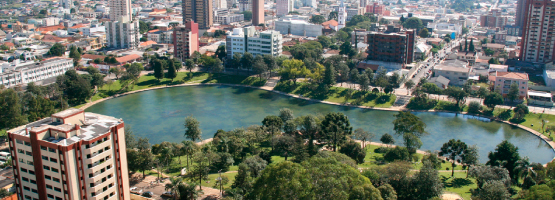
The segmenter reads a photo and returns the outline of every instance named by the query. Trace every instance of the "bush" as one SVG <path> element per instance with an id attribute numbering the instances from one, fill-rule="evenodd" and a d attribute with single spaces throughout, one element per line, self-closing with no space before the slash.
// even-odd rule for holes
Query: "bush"
<path id="1" fill-rule="evenodd" d="M 380 147 L 376 149 L 373 151 L 376 153 L 385 153 L 390 149 L 386 147 Z"/>
<path id="2" fill-rule="evenodd" d="M 458 106 L 454 103 L 446 101 L 439 101 L 435 107 L 433 108 L 436 110 L 454 111 L 458 111 Z"/>
<path id="3" fill-rule="evenodd" d="M 505 120 L 509 119 L 511 116 L 511 110 L 506 110 L 502 112 L 498 115 L 498 118 Z"/>
<path id="4" fill-rule="evenodd" d="M 475 114 L 479 114 L 481 112 L 482 108 L 481 104 L 479 102 L 473 101 L 469 103 L 468 113 Z"/>
<path id="5" fill-rule="evenodd" d="M 430 99 L 424 94 L 423 95 L 412 98 L 411 99 L 407 105 L 406 107 L 410 109 L 419 110 L 428 110 L 433 108 L 436 106 L 437 102 L 436 100 Z"/>
<path id="6" fill-rule="evenodd" d="M 386 152 L 383 159 L 389 162 L 397 161 L 410 161 L 411 159 L 410 154 L 407 148 L 403 147 L 396 146 L 395 148 L 390 149 Z"/>

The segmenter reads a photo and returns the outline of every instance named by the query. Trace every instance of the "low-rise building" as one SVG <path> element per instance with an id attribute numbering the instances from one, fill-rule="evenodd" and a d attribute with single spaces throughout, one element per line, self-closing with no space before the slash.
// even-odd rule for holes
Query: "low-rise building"
<path id="1" fill-rule="evenodd" d="M 476 52 L 466 51 L 468 52 L 462 51 L 458 52 L 457 53 L 457 59 L 462 60 L 469 62 L 470 65 L 474 65 L 476 62 L 477 57 L 478 57 Z"/>
<path id="2" fill-rule="evenodd" d="M 228 14 L 224 15 L 219 15 L 215 16 L 215 20 L 214 23 L 217 23 L 223 25 L 228 25 L 233 23 L 242 22 L 244 21 L 244 14 Z"/>
<path id="3" fill-rule="evenodd" d="M 528 97 L 527 92 L 528 94 L 528 83 L 529 79 L 528 74 L 524 73 L 508 72 L 495 72 L 490 76 L 494 76 L 495 80 L 494 85 L 495 91 L 497 91 L 501 93 L 505 98 L 510 91 L 510 87 L 513 83 L 518 85 L 519 93 L 519 98 L 521 99 L 526 98 Z"/>
<path id="4" fill-rule="evenodd" d="M 301 36 L 316 37 L 322 35 L 322 25 L 312 24 L 302 20 L 285 20 L 281 19 L 277 21 L 275 21 L 275 30 L 284 35 L 290 34 L 293 35 Z"/>
<path id="5" fill-rule="evenodd" d="M 459 86 L 464 85 L 470 76 L 471 70 L 470 68 L 454 67 L 440 64 L 440 65 L 434 67 L 433 72 L 434 70 L 434 77 L 437 77 L 442 76 L 449 80 L 450 80 L 450 84 Z"/>
<path id="6" fill-rule="evenodd" d="M 27 83 L 40 81 L 49 78 L 64 74 L 68 70 L 73 69 L 73 60 L 68 58 L 55 57 L 53 58 L 46 59 L 40 62 L 26 62 L 20 63 L 18 59 L 11 63 L 5 63 L 1 66 L 0 73 L 0 83 L 6 87 L 11 87 L 19 85 L 26 85 Z"/>
<path id="7" fill-rule="evenodd" d="M 252 25 L 251 27 L 241 28 L 234 28 L 233 31 L 228 34 L 226 38 L 226 50 L 228 58 L 232 58 L 234 53 L 238 53 L 242 54 L 248 52 L 254 55 L 262 55 L 269 54 L 273 56 L 277 56 L 281 54 L 283 41 L 282 36 L 279 32 L 275 31 L 266 31 L 258 32 Z"/>

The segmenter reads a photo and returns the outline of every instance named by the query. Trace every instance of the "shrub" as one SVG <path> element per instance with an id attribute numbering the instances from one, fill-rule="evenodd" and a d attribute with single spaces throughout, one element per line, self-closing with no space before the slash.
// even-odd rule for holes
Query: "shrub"
<path id="1" fill-rule="evenodd" d="M 469 103 L 468 112 L 468 113 L 475 114 L 479 114 L 481 112 L 482 108 L 481 104 L 479 102 L 473 101 Z"/>
<path id="2" fill-rule="evenodd" d="M 456 103 L 454 103 L 446 101 L 439 101 L 435 107 L 433 108 L 436 110 L 454 111 L 458 111 L 458 107 L 457 107 Z"/>
<path id="3" fill-rule="evenodd" d="M 410 158 L 410 154 L 407 148 L 403 147 L 396 146 L 395 148 L 390 149 L 386 152 L 383 159 L 389 162 L 400 160 L 398 161 L 410 161 L 411 157 Z"/>
<path id="4" fill-rule="evenodd" d="M 386 153 L 387 152 L 389 148 L 385 147 L 380 147 L 376 149 L 373 151 L 376 153 Z"/>
<path id="5" fill-rule="evenodd" d="M 413 98 L 411 98 L 411 99 L 407 105 L 406 107 L 410 109 L 419 110 L 428 110 L 433 108 L 436 106 L 437 102 L 436 100 L 430 99 L 424 94 L 421 95 Z"/>

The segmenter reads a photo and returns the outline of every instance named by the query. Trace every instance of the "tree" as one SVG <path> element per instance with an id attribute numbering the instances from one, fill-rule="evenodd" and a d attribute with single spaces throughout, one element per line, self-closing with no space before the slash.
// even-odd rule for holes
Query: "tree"
<path id="1" fill-rule="evenodd" d="M 415 83 L 411 80 L 407 80 L 409 81 L 405 82 L 405 86 L 407 89 L 408 90 L 409 90 L 414 87 Z"/>
<path id="2" fill-rule="evenodd" d="M 286 161 L 287 161 L 287 159 L 293 149 L 295 142 L 295 138 L 291 136 L 287 135 L 282 135 L 278 136 L 275 136 L 272 142 L 274 144 L 272 145 L 275 151 L 279 152 L 278 156 L 279 155 L 280 155 L 284 156 Z"/>
<path id="3" fill-rule="evenodd" d="M 201 151 L 195 153 L 193 157 L 194 159 L 193 166 L 189 171 L 188 173 L 190 174 L 188 178 L 193 182 L 197 182 L 199 185 L 201 190 L 202 190 L 202 186 L 200 185 L 203 180 L 208 180 L 208 175 L 210 163 L 209 165 L 209 158 L 208 158 L 206 153 Z"/>
<path id="4" fill-rule="evenodd" d="M 488 107 L 493 110 L 497 104 L 498 105 L 504 104 L 503 103 L 503 98 L 499 93 L 495 92 L 490 92 L 489 94 L 485 96 L 484 101 L 483 103 Z"/>
<path id="5" fill-rule="evenodd" d="M 310 70 L 309 70 L 304 66 L 304 62 L 300 60 L 294 59 L 290 59 L 292 60 L 287 60 L 283 61 L 282 66 L 280 73 L 282 80 L 293 80 L 293 81 L 296 86 L 297 79 L 303 77 L 304 77 L 310 74 Z"/>
<path id="6" fill-rule="evenodd" d="M 187 71 L 188 69 L 191 74 L 192 70 L 193 69 L 195 68 L 195 65 L 192 59 L 186 59 L 185 62 L 185 68 Z"/>
<path id="7" fill-rule="evenodd" d="M 474 52 L 475 51 L 474 42 L 473 44 L 473 39 L 471 39 L 468 49 L 470 52 Z"/>
<path id="8" fill-rule="evenodd" d="M 468 146 L 468 147 L 463 154 L 463 156 L 461 162 L 462 164 L 466 165 L 467 169 L 467 176 L 468 178 L 468 173 L 470 169 L 471 166 L 479 164 L 479 158 L 478 149 L 476 145 L 471 145 L 473 146 Z"/>
<path id="9" fill-rule="evenodd" d="M 340 149 L 339 152 L 348 156 L 354 160 L 359 164 L 364 163 L 364 159 L 366 155 L 366 151 L 363 148 L 362 149 L 360 144 L 354 141 L 350 140 L 349 141 L 343 144 Z"/>
<path id="10" fill-rule="evenodd" d="M 432 164 L 428 161 L 424 161 L 422 167 L 416 175 L 412 179 L 411 184 L 414 188 L 415 192 L 413 197 L 415 199 L 431 199 L 434 197 L 438 197 L 442 194 L 443 186 L 442 182 L 439 178 L 439 174 L 438 170 L 434 168 Z"/>
<path id="11" fill-rule="evenodd" d="M 498 181 L 487 181 L 480 190 L 478 190 L 472 196 L 473 199 L 495 200 L 503 200 L 510 199 L 510 194 L 507 188 L 507 187 L 504 186 L 502 182 Z"/>
<path id="12" fill-rule="evenodd" d="M 191 139 L 194 143 L 197 139 L 200 140 L 201 138 L 202 132 L 200 128 L 200 121 L 199 123 L 193 116 L 189 116 L 185 118 L 185 124 L 184 122 L 185 130 L 185 136 L 187 139 Z"/>
<path id="13" fill-rule="evenodd" d="M 468 113 L 475 114 L 479 114 L 482 108 L 480 107 L 482 107 L 480 103 L 476 101 L 471 101 L 468 106 Z"/>
<path id="14" fill-rule="evenodd" d="M 81 52 L 80 54 L 75 46 L 71 46 L 70 51 L 69 58 L 73 58 L 74 63 L 77 63 L 80 59 L 81 61 Z"/>
<path id="15" fill-rule="evenodd" d="M 312 15 L 312 16 L 310 20 L 311 23 L 316 24 L 320 24 L 326 21 L 324 16 L 320 15 Z"/>
<path id="16" fill-rule="evenodd" d="M 330 38 L 326 36 L 322 35 L 317 37 L 318 41 L 322 46 L 323 48 L 327 48 L 331 45 L 333 44 L 331 38 Z"/>
<path id="17" fill-rule="evenodd" d="M 364 130 L 365 129 L 359 128 L 354 131 L 353 139 L 354 138 L 362 141 L 362 148 L 365 148 L 366 142 L 367 141 L 371 141 L 374 136 L 375 136 L 374 134 Z"/>
<path id="18" fill-rule="evenodd" d="M 168 71 L 166 75 L 167 75 L 167 78 L 171 79 L 173 83 L 173 79 L 177 77 L 177 72 L 174 62 L 170 61 L 169 63 L 168 61 Z"/>
<path id="19" fill-rule="evenodd" d="M 55 43 L 50 49 L 47 54 L 47 55 L 52 56 L 63 56 L 66 50 L 65 46 L 59 43 Z"/>
<path id="20" fill-rule="evenodd" d="M 512 102 L 514 103 L 515 100 L 519 98 L 519 87 L 517 83 L 513 82 L 510 86 L 509 93 L 507 94 L 507 98 Z"/>
<path id="21" fill-rule="evenodd" d="M 336 20 L 337 20 L 338 16 L 338 12 L 337 11 L 333 11 L 331 12 L 330 12 L 328 16 L 328 20 L 333 20 L 331 19 Z"/>
<path id="22" fill-rule="evenodd" d="M 333 65 L 327 64 L 324 72 L 323 83 L 325 86 L 329 87 L 333 86 L 336 82 L 336 71 Z"/>
<path id="23" fill-rule="evenodd" d="M 240 13 L 244 15 L 244 21 L 250 21 L 252 18 L 252 12 L 250 11 L 244 11 Z"/>
<path id="24" fill-rule="evenodd" d="M 485 50 L 484 48 L 484 52 L 486 56 L 492 56 L 495 52 L 491 49 L 486 48 Z"/>
<path id="25" fill-rule="evenodd" d="M 209 67 L 210 71 L 213 73 L 219 73 L 223 71 L 224 70 L 223 67 L 221 60 L 217 58 L 211 58 L 209 62 L 208 62 L 204 64 Z"/>
<path id="26" fill-rule="evenodd" d="M 356 55 L 357 51 L 356 50 L 352 48 L 351 43 L 349 41 L 345 41 L 340 47 L 340 52 L 338 52 L 342 55 L 346 55 L 350 58 Z"/>
<path id="27" fill-rule="evenodd" d="M 247 52 L 246 53 L 245 52 L 241 58 L 241 64 L 242 68 L 250 70 L 249 71 L 249 73 L 252 66 L 254 59 L 253 55 L 251 53 Z"/>
<path id="28" fill-rule="evenodd" d="M 438 156 L 437 154 L 430 151 L 427 151 L 427 154 L 423 156 L 422 160 L 421 161 L 422 163 L 426 162 L 430 162 L 433 168 L 436 169 L 440 169 L 441 167 L 442 161 Z"/>
<path id="29" fill-rule="evenodd" d="M 90 82 L 82 77 L 74 70 L 68 70 L 65 74 L 56 78 L 56 82 L 60 87 L 66 97 L 66 98 L 71 105 L 75 105 L 80 104 L 84 102 L 92 96 Z"/>
<path id="30" fill-rule="evenodd" d="M 165 187 L 165 191 L 170 191 L 173 197 L 173 199 L 177 199 L 179 190 L 178 189 L 180 184 L 183 184 L 182 179 L 183 178 L 175 177 L 170 177 L 170 183 L 166 183 Z"/>
<path id="31" fill-rule="evenodd" d="M 418 29 L 423 27 L 422 21 L 418 18 L 416 17 L 411 17 L 404 21 L 402 26 L 408 29 Z"/>
<path id="32" fill-rule="evenodd" d="M 277 67 L 277 65 L 275 57 L 270 54 L 266 54 L 263 56 L 263 60 L 266 66 L 265 65 L 266 69 L 270 72 L 270 77 L 272 77 L 272 70 L 276 69 Z"/>
<path id="33" fill-rule="evenodd" d="M 404 147 L 396 146 L 395 148 L 389 149 L 387 151 L 384 155 L 384 160 L 388 162 L 399 161 L 410 161 L 411 159 L 411 157 L 408 149 Z"/>
<path id="34" fill-rule="evenodd" d="M 154 63 L 153 67 L 154 71 L 154 76 L 159 82 L 160 80 L 160 79 L 164 78 L 164 72 L 163 65 L 165 64 L 161 63 L 164 61 L 157 59 L 156 59 L 152 62 Z"/>
<path id="35" fill-rule="evenodd" d="M 272 137 L 276 134 L 275 133 L 279 132 L 282 126 L 283 126 L 283 122 L 280 117 L 271 115 L 264 118 L 262 122 L 263 126 L 270 132 Z"/>
<path id="36" fill-rule="evenodd" d="M 226 56 L 227 55 L 226 51 L 226 47 L 225 45 L 222 45 L 218 46 L 218 47 L 215 53 L 218 59 L 219 58 L 221 60 L 223 60 Z"/>
<path id="37" fill-rule="evenodd" d="M 397 135 L 403 136 L 404 141 L 405 145 L 409 150 L 412 153 L 416 152 L 416 149 L 419 148 L 418 144 L 422 145 L 419 138 L 424 135 L 429 134 L 425 131 L 426 125 L 420 118 L 409 112 L 400 111 L 398 114 L 394 115 L 397 118 L 393 121 L 394 127 L 394 131 L 395 129 Z"/>
<path id="38" fill-rule="evenodd" d="M 454 175 L 454 169 L 456 166 L 456 162 L 461 162 L 465 152 L 468 147 L 465 143 L 459 140 L 452 139 L 445 143 L 444 143 L 439 154 L 440 156 L 444 156 L 448 158 L 452 163 L 452 178 Z"/>
<path id="39" fill-rule="evenodd" d="M 109 73 L 114 74 L 116 77 L 116 79 L 119 79 L 119 77 L 122 73 L 122 72 L 119 67 L 112 67 L 109 69 Z"/>
<path id="40" fill-rule="evenodd" d="M 196 187 L 199 186 L 198 184 L 194 183 L 190 183 L 186 184 L 182 184 L 178 185 L 178 192 L 181 200 L 193 200 L 198 198 L 203 192 L 202 190 L 197 190 Z"/>
<path id="41" fill-rule="evenodd" d="M 392 135 L 391 135 L 387 133 L 385 133 L 380 139 L 381 142 L 388 145 L 396 143 L 395 142 L 395 141 Z"/>
<path id="42" fill-rule="evenodd" d="M 325 138 L 325 140 L 333 145 L 333 150 L 335 151 L 337 150 L 337 146 L 342 144 L 346 140 L 347 136 L 351 135 L 352 129 L 348 117 L 342 113 L 329 113 L 325 115 L 324 119 L 321 124 L 321 129 Z"/>
<path id="43" fill-rule="evenodd" d="M 262 80 L 262 75 L 267 69 L 266 65 L 262 56 L 261 55 L 257 55 L 254 59 L 252 67 L 254 72 L 259 75 L 260 80 Z"/>
<path id="44" fill-rule="evenodd" d="M 19 97 L 16 92 L 12 89 L 6 89 L 4 90 L 0 90 L 0 129 L 13 128 L 21 125 L 25 123 L 25 116 L 22 115 L 22 110 Z"/>
<path id="45" fill-rule="evenodd" d="M 489 64 L 500 64 L 498 60 L 494 58 L 490 58 L 488 61 Z"/>
<path id="46" fill-rule="evenodd" d="M 498 144 L 494 152 L 490 152 L 488 155 L 489 161 L 485 164 L 492 166 L 499 166 L 503 167 L 508 170 L 510 177 L 514 178 L 517 176 L 514 172 L 515 165 L 518 160 L 520 160 L 520 156 L 518 151 L 518 147 L 517 147 L 511 143 L 506 140 L 505 140 Z"/>
<path id="47" fill-rule="evenodd" d="M 279 118 L 283 121 L 281 122 L 286 122 L 294 119 L 293 111 L 292 111 L 288 108 L 281 108 L 279 112 Z"/>
<path id="48" fill-rule="evenodd" d="M 389 24 L 389 20 L 385 19 L 386 18 L 382 18 L 377 22 L 381 25 L 385 25 Z"/>
<path id="49" fill-rule="evenodd" d="M 456 110 L 460 110 L 460 107 L 461 101 L 464 105 L 465 99 L 468 95 L 468 93 L 461 88 L 454 86 L 450 86 L 443 92 L 446 94 L 451 98 L 455 100 L 458 109 Z"/>
<path id="50" fill-rule="evenodd" d="M 308 115 L 303 117 L 301 124 L 300 123 L 301 130 L 300 130 L 303 135 L 308 137 L 308 153 L 312 156 L 316 154 L 318 150 L 314 147 L 314 140 L 317 140 L 319 135 L 316 134 L 319 133 L 320 127 L 319 121 L 315 116 L 311 115 Z"/>
<path id="51" fill-rule="evenodd" d="M 427 38 L 429 36 L 429 32 L 427 28 L 424 28 L 420 31 L 419 36 L 422 38 Z"/>

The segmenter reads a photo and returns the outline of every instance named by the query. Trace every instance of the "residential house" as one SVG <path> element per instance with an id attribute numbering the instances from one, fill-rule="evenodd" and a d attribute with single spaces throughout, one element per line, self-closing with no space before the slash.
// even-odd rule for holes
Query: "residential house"
<path id="1" fill-rule="evenodd" d="M 513 83 L 518 85 L 519 93 L 519 99 L 523 99 L 528 97 L 527 92 L 528 94 L 528 84 L 529 78 L 527 73 L 505 72 L 496 72 L 491 75 L 489 75 L 494 77 L 495 78 L 490 78 L 495 80 L 494 85 L 495 91 L 497 91 L 501 93 L 505 98 L 509 92 L 511 84 L 513 84 Z"/>
<path id="2" fill-rule="evenodd" d="M 471 66 L 475 64 L 473 63 L 476 63 L 477 56 L 478 57 L 476 52 L 474 52 L 466 51 L 468 52 L 462 51 L 458 52 L 457 53 L 457 59 L 462 60 L 468 61 Z"/>
<path id="3" fill-rule="evenodd" d="M 471 68 L 469 68 L 455 67 L 441 64 L 439 65 L 434 67 L 433 72 L 434 70 L 434 77 L 437 77 L 442 76 L 449 80 L 452 85 L 457 85 L 459 86 L 464 85 L 470 76 L 471 70 Z"/>
<path id="4" fill-rule="evenodd" d="M 438 86 L 440 88 L 445 89 L 447 88 L 450 81 L 450 80 L 445 77 L 440 75 L 441 76 L 435 77 L 430 78 L 429 82 L 434 84 Z"/>

